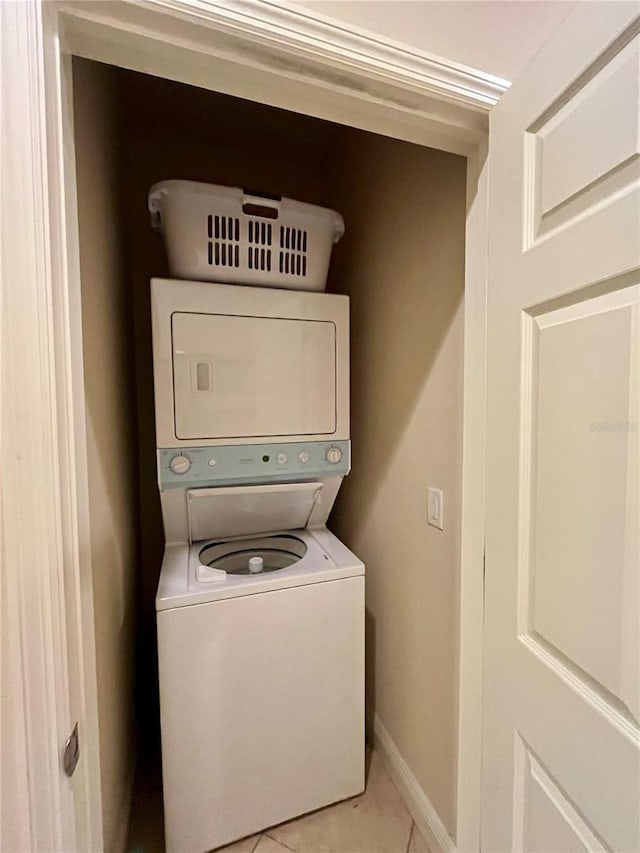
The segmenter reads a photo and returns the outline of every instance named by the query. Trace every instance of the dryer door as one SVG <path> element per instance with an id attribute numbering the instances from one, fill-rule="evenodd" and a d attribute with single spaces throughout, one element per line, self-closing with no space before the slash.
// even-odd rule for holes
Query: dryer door
<path id="1" fill-rule="evenodd" d="M 200 441 L 209 439 L 260 438 L 271 436 L 329 435 L 336 432 L 336 328 L 334 322 L 216 314 L 177 312 L 172 315 L 172 352 L 176 437 L 181 440 Z"/>

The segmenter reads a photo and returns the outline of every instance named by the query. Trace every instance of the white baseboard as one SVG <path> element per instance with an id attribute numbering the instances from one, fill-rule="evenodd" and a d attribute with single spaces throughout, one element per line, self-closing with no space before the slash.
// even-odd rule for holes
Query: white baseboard
<path id="1" fill-rule="evenodd" d="M 456 853 L 456 847 L 434 807 L 400 753 L 380 719 L 376 714 L 374 720 L 374 745 L 378 750 L 417 827 L 433 853 Z"/>

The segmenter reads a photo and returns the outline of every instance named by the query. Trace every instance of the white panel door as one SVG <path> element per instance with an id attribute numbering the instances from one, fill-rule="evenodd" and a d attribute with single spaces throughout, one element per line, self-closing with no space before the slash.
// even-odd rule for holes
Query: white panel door
<path id="1" fill-rule="evenodd" d="M 175 313 L 172 318 L 173 370 L 176 438 L 188 440 L 200 440 L 225 438 L 330 434 L 336 432 L 336 328 L 332 322 L 274 318 L 192 313 Z"/>
<path id="2" fill-rule="evenodd" d="M 504 850 L 557 853 L 590 850 L 640 851 L 640 630 L 640 507 L 640 5 L 633 3 L 580 3 L 492 113 L 490 131 L 487 456 L 487 515 L 481 848 L 488 853 Z"/>

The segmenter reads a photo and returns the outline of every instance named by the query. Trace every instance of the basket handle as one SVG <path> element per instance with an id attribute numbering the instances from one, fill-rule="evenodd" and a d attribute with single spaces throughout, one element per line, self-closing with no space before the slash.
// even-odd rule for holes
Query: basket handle
<path id="1" fill-rule="evenodd" d="M 267 194 L 244 189 L 244 193 L 242 210 L 244 214 L 259 217 L 270 219 L 276 219 L 279 217 L 281 196 Z"/>
<path id="2" fill-rule="evenodd" d="M 157 190 L 148 196 L 148 206 L 150 217 L 150 223 L 153 230 L 161 231 L 163 230 L 160 199 L 162 198 L 163 194 L 162 190 Z"/>

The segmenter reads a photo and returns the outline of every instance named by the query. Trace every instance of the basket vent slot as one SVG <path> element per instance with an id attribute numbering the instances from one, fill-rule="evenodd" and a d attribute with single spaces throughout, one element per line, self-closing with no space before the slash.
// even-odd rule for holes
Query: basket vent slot
<path id="1" fill-rule="evenodd" d="M 273 224 L 250 219 L 247 224 L 248 230 L 248 239 L 249 245 L 247 249 L 247 262 L 249 270 L 271 271 L 271 267 L 272 253 L 271 249 L 273 238 Z"/>
<path id="2" fill-rule="evenodd" d="M 271 271 L 271 249 L 262 247 L 253 246 L 249 246 L 247 251 L 248 253 L 248 268 L 251 270 Z"/>
<path id="3" fill-rule="evenodd" d="M 298 277 L 305 277 L 307 273 L 307 231 L 287 226 L 280 226 L 280 241 L 279 272 L 288 275 L 294 275 Z"/>
<path id="4" fill-rule="evenodd" d="M 240 267 L 240 218 L 215 215 L 209 215 L 207 219 L 208 247 L 208 262 L 210 266 Z"/>
<path id="5" fill-rule="evenodd" d="M 248 237 L 249 243 L 267 246 L 272 246 L 273 228 L 272 224 L 253 220 L 249 220 L 248 225 Z"/>

